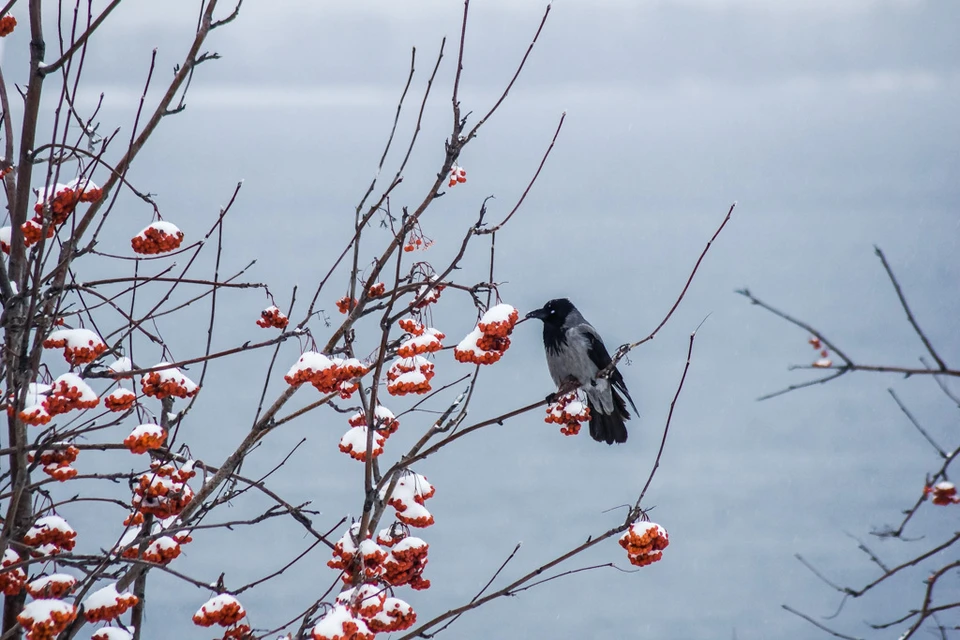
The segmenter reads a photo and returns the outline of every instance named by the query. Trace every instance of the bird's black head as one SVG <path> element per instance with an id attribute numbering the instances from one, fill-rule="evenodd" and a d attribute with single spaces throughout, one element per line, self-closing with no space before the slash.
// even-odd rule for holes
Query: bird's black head
<path id="1" fill-rule="evenodd" d="M 536 318 L 541 320 L 547 325 L 562 326 L 569 314 L 575 310 L 574 306 L 567 298 L 561 298 L 548 301 L 542 308 L 526 314 L 526 318 Z"/>

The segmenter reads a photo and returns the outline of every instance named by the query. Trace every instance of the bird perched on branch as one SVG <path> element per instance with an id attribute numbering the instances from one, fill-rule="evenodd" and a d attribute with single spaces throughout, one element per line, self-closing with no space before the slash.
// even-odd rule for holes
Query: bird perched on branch
<path id="1" fill-rule="evenodd" d="M 590 411 L 590 435 L 595 440 L 609 444 L 626 442 L 627 432 L 624 422 L 630 418 L 622 394 L 626 397 L 634 411 L 639 412 L 630 396 L 621 373 L 614 367 L 609 377 L 597 379 L 597 374 L 611 364 L 612 360 L 600 336 L 568 299 L 562 298 L 549 301 L 540 309 L 527 313 L 526 318 L 536 318 L 543 321 L 543 338 L 549 372 L 559 389 L 573 381 L 580 384 L 587 397 Z"/>

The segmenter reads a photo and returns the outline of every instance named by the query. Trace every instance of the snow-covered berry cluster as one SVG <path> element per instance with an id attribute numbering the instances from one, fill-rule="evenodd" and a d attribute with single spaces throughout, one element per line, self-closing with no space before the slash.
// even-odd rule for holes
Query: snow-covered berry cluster
<path id="1" fill-rule="evenodd" d="M 141 378 L 141 388 L 144 395 L 161 399 L 168 397 L 187 398 L 195 396 L 199 390 L 199 386 L 182 373 L 179 368 L 170 366 L 168 362 L 160 362 L 154 367 L 165 367 L 148 373 Z"/>
<path id="2" fill-rule="evenodd" d="M 666 530 L 658 524 L 651 522 L 636 522 L 620 537 L 619 543 L 627 552 L 630 563 L 636 566 L 641 567 L 657 562 L 662 558 L 662 552 L 669 544 L 669 539 Z"/>
<path id="3" fill-rule="evenodd" d="M 58 377 L 53 383 L 43 403 L 47 411 L 51 416 L 66 413 L 72 410 L 78 410 L 94 408 L 99 404 L 99 398 L 90 386 L 78 375 L 71 373 L 65 373 Z"/>
<path id="4" fill-rule="evenodd" d="M 18 553 L 9 547 L 3 553 L 2 563 L 0 563 L 0 593 L 9 596 L 14 596 L 20 593 L 24 586 L 27 580 L 27 576 L 24 570 L 20 567 L 10 569 L 11 566 L 19 563 L 22 559 Z"/>
<path id="5" fill-rule="evenodd" d="M 379 497 L 396 510 L 395 516 L 397 520 L 407 525 L 420 528 L 424 528 L 434 524 L 434 519 L 431 513 L 425 507 L 425 501 L 435 495 L 435 488 L 428 481 L 426 477 L 411 471 L 405 471 L 398 478 L 392 491 L 387 496 L 388 486 L 383 489 Z"/>
<path id="6" fill-rule="evenodd" d="M 179 248 L 184 238 L 183 232 L 174 224 L 166 221 L 158 221 L 150 224 L 131 239 L 131 245 L 134 252 L 143 255 L 154 255 L 169 252 Z"/>
<path id="7" fill-rule="evenodd" d="M 55 235 L 57 227 L 63 224 L 74 211 L 80 202 L 94 202 L 102 198 L 102 190 L 89 180 L 78 178 L 66 184 L 57 184 L 50 188 L 38 189 L 38 199 L 34 206 L 35 216 L 21 225 L 25 246 L 29 247 L 39 241 L 42 237 L 51 238 Z"/>
<path id="8" fill-rule="evenodd" d="M 954 484 L 947 481 L 941 481 L 934 485 L 925 488 L 924 493 L 932 497 L 933 504 L 940 506 L 944 506 L 952 504 L 960 504 L 960 497 Z"/>
<path id="9" fill-rule="evenodd" d="M 59 599 L 64 597 L 70 593 L 77 581 L 75 577 L 68 574 L 58 573 L 40 577 L 30 582 L 26 585 L 26 589 L 29 595 L 36 599 Z"/>
<path id="10" fill-rule="evenodd" d="M 448 182 L 448 187 L 451 188 L 459 184 L 467 182 L 465 169 L 455 164 L 451 168 L 450 174 Z"/>
<path id="11" fill-rule="evenodd" d="M 561 425 L 561 433 L 570 436 L 578 434 L 583 423 L 590 420 L 590 408 L 579 398 L 579 392 L 575 391 L 558 398 L 555 402 L 547 404 L 545 422 Z"/>
<path id="12" fill-rule="evenodd" d="M 37 457 L 29 453 L 28 460 L 32 462 L 38 460 L 44 473 L 61 482 L 68 480 L 76 476 L 78 472 L 72 465 L 78 457 L 79 449 L 72 445 L 60 446 L 47 450 L 39 451 Z"/>
<path id="13" fill-rule="evenodd" d="M 88 596 L 83 602 L 83 613 L 88 622 L 98 622 L 114 620 L 139 602 L 139 597 L 128 592 L 118 593 L 115 583 L 111 583 Z"/>
<path id="14" fill-rule="evenodd" d="M 430 588 L 430 581 L 422 577 L 422 573 L 427 563 L 428 544 L 420 538 L 409 535 L 405 524 L 397 523 L 381 531 L 375 540 L 368 538 L 358 542 L 359 530 L 359 523 L 354 523 L 334 546 L 333 557 L 327 564 L 331 568 L 343 571 L 343 582 L 350 585 L 353 581 L 352 574 L 356 570 L 366 582 L 381 581 L 392 587 L 408 585 L 417 590 Z"/>
<path id="15" fill-rule="evenodd" d="M 498 304 L 487 311 L 481 318 L 476 328 L 461 341 L 454 350 L 454 355 L 458 362 L 488 365 L 499 361 L 510 345 L 509 336 L 518 320 L 519 315 L 516 309 L 510 305 L 504 304 Z"/>
<path id="16" fill-rule="evenodd" d="M 812 336 L 807 340 L 814 350 L 818 351 L 819 358 L 812 364 L 813 367 L 820 368 L 830 368 L 832 365 L 832 361 L 829 357 L 829 352 L 823 345 L 821 339 L 815 336 Z"/>
<path id="17" fill-rule="evenodd" d="M 245 609 L 234 596 L 227 594 L 220 594 L 210 599 L 200 607 L 193 617 L 193 621 L 197 626 L 209 627 L 215 624 L 225 627 L 229 627 L 236 624 L 246 616 Z"/>
<path id="18" fill-rule="evenodd" d="M 399 348 L 397 353 L 400 357 L 405 358 L 425 354 L 437 352 L 443 348 L 442 340 L 446 337 L 444 333 L 434 328 L 424 327 L 411 319 L 406 319 L 406 325 L 402 319 L 400 327 L 409 327 L 408 332 L 412 334 L 412 337 L 402 343 Z"/>
<path id="19" fill-rule="evenodd" d="M 38 519 L 24 536 L 23 543 L 34 548 L 33 555 L 44 556 L 54 555 L 63 551 L 71 551 L 75 547 L 77 533 L 62 517 L 55 515 L 50 515 Z"/>
<path id="20" fill-rule="evenodd" d="M 261 316 L 255 323 L 262 328 L 274 328 L 285 329 L 289 323 L 288 317 L 274 305 L 272 305 L 261 312 Z"/>
<path id="21" fill-rule="evenodd" d="M 38 599 L 27 604 L 17 616 L 17 620 L 26 633 L 27 640 L 47 640 L 55 638 L 76 618 L 76 607 L 61 600 L 55 599 Z"/>
<path id="22" fill-rule="evenodd" d="M 293 386 L 309 382 L 321 393 L 330 393 L 339 392 L 343 396 L 348 397 L 357 387 L 350 382 L 361 377 L 369 371 L 368 367 L 355 358 L 328 357 L 320 352 L 308 351 L 301 355 L 297 362 L 291 367 L 284 378 L 287 383 Z"/>
<path id="23" fill-rule="evenodd" d="M 153 424 L 141 424 L 133 429 L 129 435 L 124 439 L 123 443 L 133 454 L 142 454 L 148 451 L 156 449 L 162 446 L 166 440 L 168 432 L 159 425 Z"/>
<path id="24" fill-rule="evenodd" d="M 430 381 L 435 376 L 434 364 L 420 355 L 396 359 L 389 368 L 386 375 L 388 380 L 387 387 L 388 393 L 395 396 L 402 396 L 410 393 L 421 394 L 427 393 L 431 390 Z"/>
<path id="25" fill-rule="evenodd" d="M 141 475 L 135 485 L 132 502 L 133 508 L 145 514 L 152 514 L 159 518 L 168 518 L 179 514 L 193 498 L 194 494 L 187 481 L 195 475 L 192 462 L 186 463 L 178 469 L 172 464 L 163 464 L 155 460 L 151 465 L 151 471 Z"/>
<path id="26" fill-rule="evenodd" d="M 48 349 L 63 348 L 64 358 L 70 365 L 74 366 L 91 363 L 107 350 L 107 346 L 97 334 L 90 330 L 82 328 L 76 329 L 61 329 L 53 331 L 43 343 L 43 347 Z"/>
<path id="27" fill-rule="evenodd" d="M 368 430 L 365 412 L 359 412 L 351 416 L 348 421 L 351 427 L 340 440 L 339 447 L 340 451 L 359 461 L 366 461 Z M 387 438 L 399 428 L 399 422 L 391 411 L 379 404 L 375 411 L 374 419 L 375 423 L 373 436 L 372 456 L 376 457 L 383 453 L 383 446 Z"/>
<path id="28" fill-rule="evenodd" d="M 113 412 L 120 412 L 128 410 L 135 404 L 136 398 L 136 394 L 132 391 L 121 387 L 106 395 L 103 399 L 105 408 Z"/>

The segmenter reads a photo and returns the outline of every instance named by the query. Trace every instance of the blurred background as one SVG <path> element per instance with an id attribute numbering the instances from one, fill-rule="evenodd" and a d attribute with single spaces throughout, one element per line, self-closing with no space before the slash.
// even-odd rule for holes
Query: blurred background
<path id="1" fill-rule="evenodd" d="M 660 468 L 645 501 L 672 539 L 663 561 L 632 574 L 603 568 L 558 580 L 465 614 L 446 634 L 453 638 L 820 637 L 821 632 L 781 608 L 784 602 L 817 618 L 835 613 L 841 597 L 793 558 L 800 553 L 839 585 L 860 587 L 880 574 L 850 535 L 860 537 L 890 566 L 949 536 L 956 514 L 928 506 L 914 520 L 915 543 L 874 538 L 869 531 L 899 521 L 939 459 L 888 397 L 892 386 L 941 446 L 956 447 L 957 410 L 930 379 L 863 373 L 759 403 L 757 397 L 815 376 L 786 367 L 815 360 L 805 334 L 733 293 L 740 287 L 816 326 L 860 363 L 916 365 L 925 351 L 908 323 L 872 247 L 882 246 L 923 328 L 949 364 L 960 357 L 957 243 L 960 239 L 960 5 L 909 0 L 779 3 L 739 0 L 560 2 L 554 3 L 539 42 L 509 98 L 459 158 L 469 180 L 436 201 L 421 222 L 434 247 L 410 257 L 445 266 L 487 195 L 490 221 L 507 215 L 535 171 L 564 110 L 567 116 L 556 146 L 524 205 L 497 238 L 495 275 L 503 300 L 527 312 L 553 297 L 569 296 L 612 348 L 648 335 L 672 305 L 704 245 L 734 200 L 738 205 L 670 324 L 620 366 L 640 410 L 623 447 L 564 437 L 536 411 L 470 435 L 415 467 L 438 488 L 430 507 L 438 523 L 421 534 L 430 544 L 429 591 L 402 593 L 423 620 L 471 599 L 520 540 L 523 546 L 494 588 L 621 522 L 651 469 L 691 333 L 703 320 Z M 133 185 L 155 194 L 162 214 L 195 240 L 207 231 L 241 179 L 243 188 L 225 223 L 222 274 L 232 274 L 256 258 L 245 279 L 267 283 L 283 309 L 298 284 L 296 319 L 352 232 L 353 212 L 375 172 L 416 47 L 416 73 L 383 174 L 393 176 L 406 148 L 426 81 L 445 35 L 446 47 L 417 146 L 391 203 L 393 212 L 420 203 L 442 162 L 463 4 L 448 1 L 323 3 L 246 1 L 236 22 L 214 32 L 209 47 L 223 56 L 198 67 L 182 113 L 166 119 L 129 174 Z M 158 63 L 148 101 L 155 101 L 193 37 L 197 3 L 127 0 L 115 11 L 87 55 L 77 108 L 90 115 L 103 94 L 99 131 L 128 136 L 154 47 Z M 362 508 L 362 466 L 336 450 L 346 417 L 328 410 L 307 415 L 270 435 L 243 466 L 248 478 L 270 471 L 302 438 L 307 440 L 268 484 L 293 504 L 312 499 L 320 531 Z M 471 5 L 460 98 L 471 123 L 494 103 L 527 47 L 546 6 L 540 2 L 488 0 Z M 232 451 L 253 420 L 270 354 L 257 352 L 211 363 L 205 386 L 181 433 L 196 457 L 216 464 Z M 198 533 L 173 568 L 211 583 L 224 571 L 234 587 L 281 567 L 310 543 L 292 522 L 276 520 L 229 534 Z M 521 324 L 503 361 L 482 371 L 468 424 L 535 401 L 552 391 L 537 324 Z M 322 548 L 242 599 L 256 628 L 276 627 L 306 608 L 335 578 Z M 900 580 L 846 606 L 831 626 L 856 636 L 919 604 L 930 567 L 922 563 Z M 146 637 L 197 635 L 188 619 L 209 594 L 157 572 L 151 574 Z M 264 338 L 254 322 L 268 302 L 260 291 L 221 296 L 214 350 Z M 159 325 L 175 358 L 202 354 L 209 307 L 203 301 Z M 152 220 L 147 204 L 123 194 L 99 249 L 129 254 L 129 238 Z M 79 507 L 63 510 L 90 552 L 113 543 L 125 514 L 90 513 Z M 476 316 L 467 296 L 446 290 L 433 317 L 452 345 L 472 329 Z M 8 85 L 25 82 L 28 20 L 15 10 L 22 27 L 6 39 L 2 62 Z M 384 457 L 393 460 L 433 421 L 432 413 L 405 415 Z M 613 539 L 562 566 L 563 570 L 610 562 L 630 568 Z M 487 279 L 488 243 L 477 239 L 457 278 L 467 284 Z M 346 292 L 348 273 L 342 270 L 321 294 L 319 306 L 338 323 L 334 301 Z M 286 387 L 281 375 L 300 353 L 293 340 L 282 349 L 266 401 Z M 445 352 L 437 358 L 438 380 L 452 380 L 471 370 Z M 81 457 L 84 468 L 130 466 L 128 454 Z M 363 247 L 361 263 L 378 256 L 389 234 L 374 228 Z M 359 326 L 358 350 L 369 354 L 379 340 L 373 319 Z M 266 505 L 248 494 L 233 505 L 235 518 L 257 513 Z M 116 272 L 116 262 L 89 259 L 83 278 Z M 440 411 L 463 389 L 456 386 L 427 406 Z M 322 345 L 332 330 L 315 320 L 310 326 Z M 301 389 L 291 407 L 316 399 L 312 389 Z M 212 250 L 196 268 L 212 275 Z M 386 398 L 398 414 L 413 402 Z"/>

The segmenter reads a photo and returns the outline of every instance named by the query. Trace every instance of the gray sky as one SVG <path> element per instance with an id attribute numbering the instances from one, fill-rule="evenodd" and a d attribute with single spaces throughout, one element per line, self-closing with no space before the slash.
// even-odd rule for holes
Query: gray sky
<path id="1" fill-rule="evenodd" d="M 847 533 L 865 538 L 911 503 L 937 458 L 886 395 L 892 385 L 944 447 L 956 446 L 956 411 L 929 380 L 860 375 L 758 404 L 754 398 L 808 377 L 785 366 L 813 361 L 805 334 L 752 307 L 732 290 L 742 287 L 814 324 L 859 360 L 914 365 L 922 352 L 872 251 L 883 246 L 923 327 L 948 361 L 958 354 L 960 173 L 960 7 L 952 3 L 911 1 L 770 3 L 753 0 L 555 2 L 539 45 L 506 104 L 460 158 L 469 180 L 438 201 L 424 220 L 424 231 L 438 242 L 426 258 L 444 265 L 487 194 L 493 219 L 505 215 L 528 183 L 564 109 L 568 119 L 540 180 L 496 244 L 503 299 L 527 311 L 556 296 L 569 296 L 612 346 L 647 335 L 670 306 L 700 251 L 734 199 L 740 203 L 675 317 L 654 341 L 635 351 L 623 373 L 641 410 L 625 446 L 610 449 L 585 437 L 564 438 L 535 413 L 468 437 L 415 468 L 435 484 L 428 590 L 403 594 L 424 619 L 470 599 L 520 540 L 525 545 L 503 576 L 517 576 L 619 522 L 650 470 L 691 331 L 708 315 L 648 503 L 672 537 L 662 562 L 633 574 L 604 570 L 554 582 L 466 615 L 446 633 L 455 638 L 516 637 L 818 638 L 816 630 L 779 608 L 785 602 L 815 616 L 833 613 L 839 598 L 792 557 L 800 552 L 842 585 L 860 586 L 878 574 Z M 135 185 L 155 193 L 163 214 L 194 239 L 203 233 L 240 178 L 245 185 L 227 223 L 226 273 L 258 257 L 249 279 L 268 283 L 284 306 L 295 283 L 310 293 L 349 234 L 353 208 L 373 175 L 409 65 L 410 47 L 417 46 L 417 74 L 399 130 L 402 143 L 443 35 L 450 39 L 421 137 L 393 207 L 418 202 L 443 156 L 461 5 L 450 1 L 333 3 L 247 1 L 236 23 L 215 33 L 210 46 L 225 58 L 199 67 L 183 114 L 167 120 L 130 175 Z M 80 103 L 89 109 L 104 91 L 101 131 L 128 130 L 153 47 L 158 47 L 157 85 L 181 57 L 195 21 L 194 3 L 127 1 L 88 57 Z M 303 419 L 271 435 L 243 468 L 251 477 L 267 470 L 303 437 L 308 440 L 270 485 L 292 502 L 314 500 L 320 529 L 361 508 L 362 467 L 335 449 L 346 420 L 332 412 Z M 462 98 L 465 111 L 485 112 L 523 54 L 544 7 L 540 2 L 475 1 L 468 32 Z M 186 430 L 195 456 L 217 462 L 232 449 L 253 418 L 266 354 L 216 364 Z M 175 567 L 211 581 L 226 568 L 228 586 L 276 569 L 308 544 L 293 525 L 275 523 L 223 537 L 197 535 Z M 484 372 L 471 417 L 481 420 L 540 398 L 551 390 L 537 327 L 522 325 L 504 361 Z M 271 627 L 305 607 L 334 577 L 321 551 L 244 601 L 256 627 Z M 927 564 L 894 587 L 847 605 L 835 626 L 852 634 L 918 603 Z M 188 587 L 152 592 L 151 635 L 182 630 L 207 595 Z M 258 293 L 223 300 L 219 347 L 261 337 L 252 323 L 265 301 Z M 918 544 L 869 539 L 876 551 L 892 563 L 949 534 L 956 518 L 930 507 L 917 520 Z M 435 322 L 454 342 L 470 331 L 473 318 L 465 302 L 445 292 Z M 116 247 L 149 222 L 150 210 L 126 197 L 114 219 Z M 177 358 L 198 354 L 206 337 L 184 322 L 163 327 Z M 25 28 L 7 41 L 3 70 L 9 81 L 23 82 Z M 428 414 L 406 418 L 385 456 L 397 456 L 431 421 Z M 118 531 L 77 512 L 71 520 L 91 549 Z M 627 559 L 612 540 L 595 548 L 565 568 Z M 478 242 L 461 275 L 464 282 L 484 279 L 487 248 Z M 467 370 L 444 355 L 436 367 L 449 380 Z M 345 273 L 321 299 L 328 310 L 345 289 Z M 252 498 L 235 504 L 235 514 L 253 513 L 260 505 Z M 288 343 L 280 362 L 294 362 L 297 346 Z M 176 584 L 160 574 L 150 580 L 156 589 Z M 296 397 L 298 406 L 313 398 L 307 388 Z M 91 263 L 88 274 L 116 267 Z"/>

